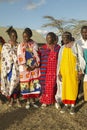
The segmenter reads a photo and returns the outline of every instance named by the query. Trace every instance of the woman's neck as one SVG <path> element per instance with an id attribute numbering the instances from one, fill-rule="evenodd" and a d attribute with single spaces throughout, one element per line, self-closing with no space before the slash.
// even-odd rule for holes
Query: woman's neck
<path id="1" fill-rule="evenodd" d="M 48 44 L 47 43 L 48 48 L 52 50 L 54 50 L 55 44 L 50 44 L 52 45 Z"/>
<path id="2" fill-rule="evenodd" d="M 66 44 L 65 43 L 65 47 L 70 48 L 72 47 L 74 43 L 72 41 Z"/>
<path id="3" fill-rule="evenodd" d="M 17 41 L 10 41 L 11 46 L 15 46 L 17 43 Z"/>
<path id="4" fill-rule="evenodd" d="M 85 39 L 83 38 L 84 41 L 87 41 L 87 39 Z"/>

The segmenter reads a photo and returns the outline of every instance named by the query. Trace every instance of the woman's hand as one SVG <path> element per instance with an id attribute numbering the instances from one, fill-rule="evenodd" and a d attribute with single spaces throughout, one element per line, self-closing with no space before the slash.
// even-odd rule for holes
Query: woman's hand
<path id="1" fill-rule="evenodd" d="M 78 81 L 80 81 L 81 80 L 83 75 L 82 71 L 79 71 L 78 74 Z"/>
<path id="2" fill-rule="evenodd" d="M 38 68 L 40 67 L 36 64 L 32 66 L 30 66 L 26 64 L 25 63 L 25 67 L 28 71 L 32 71 L 36 68 Z"/>
<path id="3" fill-rule="evenodd" d="M 62 80 L 62 76 L 59 72 L 58 77 L 61 82 Z"/>
<path id="4" fill-rule="evenodd" d="M 32 71 L 37 67 L 33 66 L 27 66 L 27 70 L 30 71 Z"/>

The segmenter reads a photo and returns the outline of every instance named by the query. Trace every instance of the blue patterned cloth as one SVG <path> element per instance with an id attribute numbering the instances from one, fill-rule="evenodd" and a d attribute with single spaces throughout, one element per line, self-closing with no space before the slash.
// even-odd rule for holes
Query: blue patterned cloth
<path id="1" fill-rule="evenodd" d="M 10 71 L 7 75 L 8 80 L 11 81 L 12 73 L 13 63 Z"/>
<path id="2" fill-rule="evenodd" d="M 28 51 L 25 52 L 25 56 L 27 63 L 27 65 L 32 66 L 36 63 L 35 59 L 33 58 L 33 54 Z"/>

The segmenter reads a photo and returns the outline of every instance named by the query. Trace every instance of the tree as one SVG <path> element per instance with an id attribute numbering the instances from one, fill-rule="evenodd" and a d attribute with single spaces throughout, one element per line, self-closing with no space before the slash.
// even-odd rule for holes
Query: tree
<path id="1" fill-rule="evenodd" d="M 78 38 L 80 34 L 81 30 L 81 27 L 85 25 L 87 26 L 87 21 L 85 20 L 79 20 L 78 19 L 77 24 L 76 23 L 73 29 L 72 30 L 72 34 L 76 37 L 74 38 Z"/>
<path id="2" fill-rule="evenodd" d="M 87 21 L 85 20 L 81 20 L 71 19 L 67 20 L 63 19 L 57 19 L 51 16 L 44 16 L 43 18 L 50 20 L 50 23 L 48 23 L 41 26 L 44 27 L 52 27 L 57 29 L 58 30 L 58 34 L 61 35 L 63 35 L 61 34 L 65 31 L 68 31 L 72 33 L 72 35 L 76 38 L 79 36 L 81 27 L 84 25 L 87 25 Z"/>
<path id="3" fill-rule="evenodd" d="M 51 22 L 43 25 L 42 27 L 50 27 L 48 26 L 55 28 L 57 28 L 58 32 L 62 34 L 64 31 L 64 27 L 65 21 L 61 19 L 58 20 L 51 16 L 44 16 L 44 18 L 49 19 Z"/>

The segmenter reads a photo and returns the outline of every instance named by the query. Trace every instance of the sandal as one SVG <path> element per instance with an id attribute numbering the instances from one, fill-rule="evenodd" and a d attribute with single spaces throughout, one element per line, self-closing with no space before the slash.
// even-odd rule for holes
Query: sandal
<path id="1" fill-rule="evenodd" d="M 39 108 L 37 107 L 39 106 L 34 103 L 32 103 L 32 106 L 35 108 Z"/>
<path id="2" fill-rule="evenodd" d="M 47 105 L 46 104 L 42 104 L 41 107 L 43 109 L 47 107 Z"/>
<path id="3" fill-rule="evenodd" d="M 8 106 L 11 107 L 13 106 L 13 99 L 11 98 Z"/>
<path id="4" fill-rule="evenodd" d="M 20 109 L 22 107 L 20 103 L 17 105 Z"/>
<path id="5" fill-rule="evenodd" d="M 55 102 L 55 107 L 56 109 L 60 109 L 61 108 L 60 104 L 56 103 Z"/>
<path id="6" fill-rule="evenodd" d="M 26 104 L 25 108 L 28 109 L 30 108 L 30 105 L 28 104 Z"/>
<path id="7" fill-rule="evenodd" d="M 9 103 L 9 105 L 7 106 L 12 107 L 13 105 L 13 103 Z"/>
<path id="8" fill-rule="evenodd" d="M 17 105 L 20 109 L 21 108 L 21 104 L 19 100 L 17 100 Z"/>
<path id="9" fill-rule="evenodd" d="M 28 109 L 30 108 L 30 102 L 28 101 L 27 100 L 25 108 Z"/>

